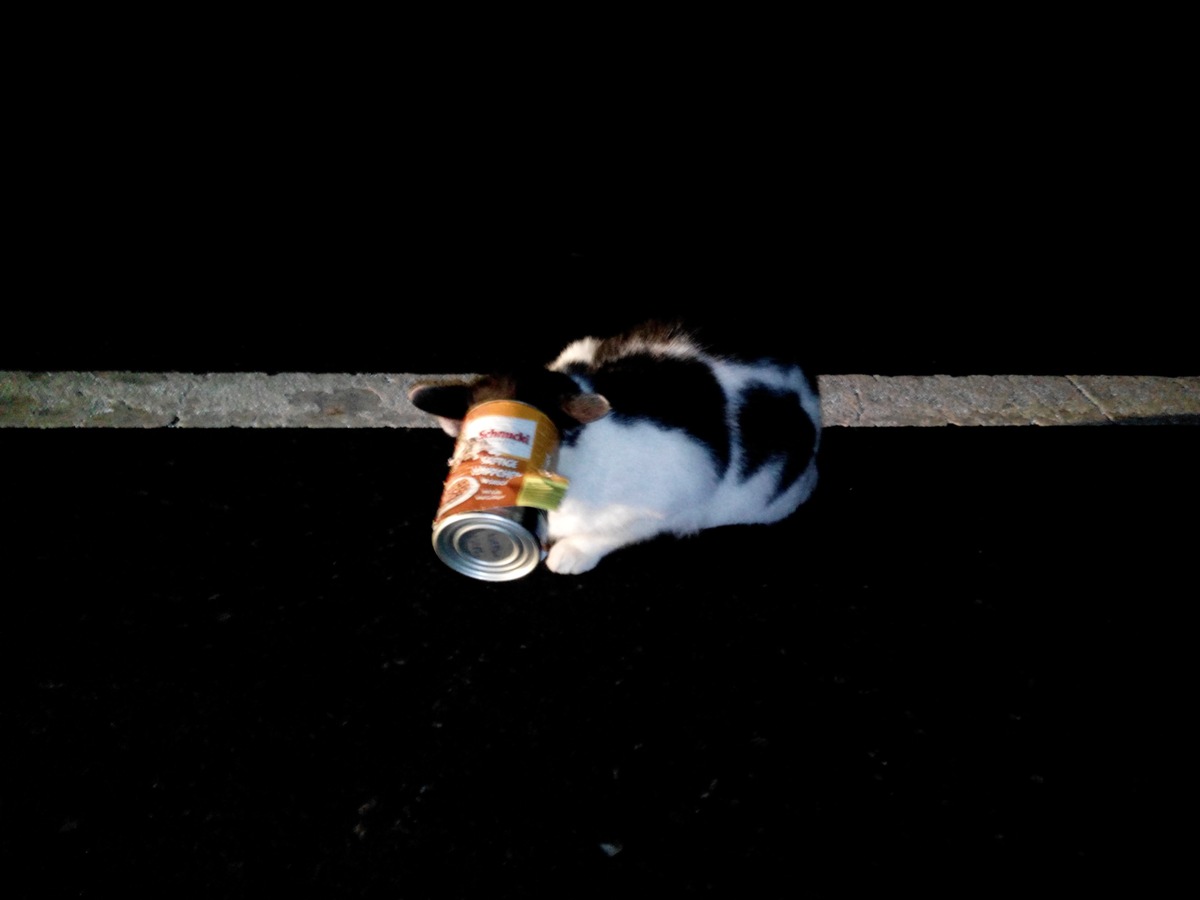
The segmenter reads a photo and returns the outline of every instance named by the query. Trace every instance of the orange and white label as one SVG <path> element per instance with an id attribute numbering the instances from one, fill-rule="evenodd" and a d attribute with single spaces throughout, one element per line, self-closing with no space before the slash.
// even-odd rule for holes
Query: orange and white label
<path id="1" fill-rule="evenodd" d="M 566 480 L 550 472 L 559 443 L 558 430 L 548 417 L 535 408 L 517 401 L 497 400 L 477 405 L 468 412 L 458 437 L 437 515 L 438 521 L 447 514 L 514 506 L 530 506 L 545 509 L 555 509 L 566 490 Z"/>

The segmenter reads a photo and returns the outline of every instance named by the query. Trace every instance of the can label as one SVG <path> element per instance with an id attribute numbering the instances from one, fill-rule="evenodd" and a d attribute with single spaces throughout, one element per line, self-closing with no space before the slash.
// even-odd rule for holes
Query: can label
<path id="1" fill-rule="evenodd" d="M 544 510 L 556 509 L 566 491 L 567 480 L 552 472 L 560 440 L 557 429 L 548 417 L 534 407 L 517 401 L 497 400 L 479 404 L 468 412 L 456 442 L 435 523 L 450 515 L 506 507 L 531 507 Z"/>

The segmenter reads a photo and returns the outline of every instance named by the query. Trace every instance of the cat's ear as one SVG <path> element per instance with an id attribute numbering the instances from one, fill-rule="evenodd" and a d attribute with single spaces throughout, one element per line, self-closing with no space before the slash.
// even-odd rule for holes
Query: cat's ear
<path id="1" fill-rule="evenodd" d="M 411 403 L 419 409 L 435 416 L 443 430 L 451 436 L 457 436 L 470 405 L 472 393 L 472 386 L 462 383 L 433 383 L 429 384 L 419 384 L 410 389 L 408 396 Z"/>
<path id="2" fill-rule="evenodd" d="M 606 398 L 599 394 L 591 393 L 582 393 L 573 395 L 563 402 L 562 409 L 571 417 L 584 425 L 604 417 L 612 410 Z"/>

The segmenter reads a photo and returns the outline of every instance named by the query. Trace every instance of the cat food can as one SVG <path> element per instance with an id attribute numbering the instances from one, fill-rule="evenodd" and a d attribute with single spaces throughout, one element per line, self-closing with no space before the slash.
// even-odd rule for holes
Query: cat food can
<path id="1" fill-rule="evenodd" d="M 565 492 L 566 480 L 553 473 L 559 442 L 557 427 L 540 410 L 518 401 L 496 400 L 473 406 L 467 414 L 458 437 L 433 527 L 433 547 L 438 556 L 454 570 L 484 581 L 507 581 L 521 578 L 534 570 L 546 554 L 546 511 L 555 508 Z"/>

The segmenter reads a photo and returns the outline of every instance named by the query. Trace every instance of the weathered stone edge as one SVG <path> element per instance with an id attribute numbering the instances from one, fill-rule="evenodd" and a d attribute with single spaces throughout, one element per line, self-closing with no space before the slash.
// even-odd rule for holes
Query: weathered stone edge
<path id="1" fill-rule="evenodd" d="M 416 428 L 434 426 L 435 421 L 409 404 L 406 393 L 414 383 L 463 377 L 454 375 L 401 374 L 50 372 L 0 372 L 0 427 L 33 428 Z M 929 376 L 828 375 L 819 377 L 825 426 L 837 427 L 1167 424 L 1200 424 L 1200 377 L 1120 376 L 1029 376 L 1025 375 Z"/>

